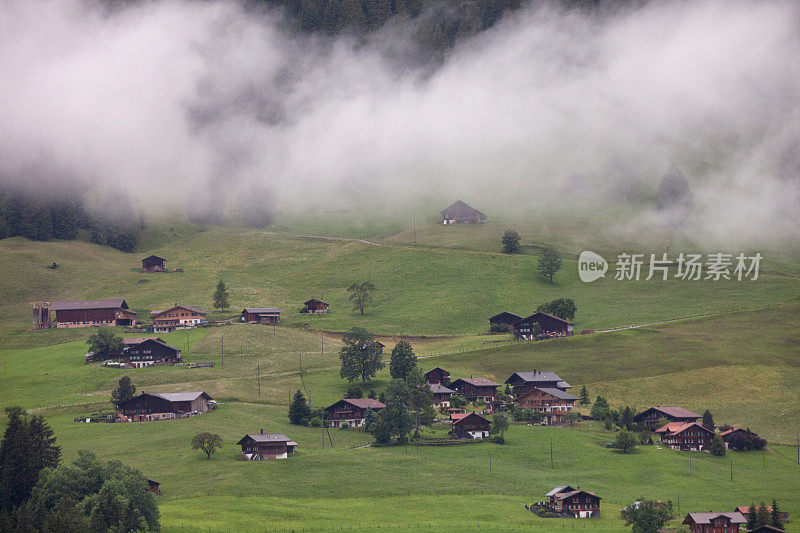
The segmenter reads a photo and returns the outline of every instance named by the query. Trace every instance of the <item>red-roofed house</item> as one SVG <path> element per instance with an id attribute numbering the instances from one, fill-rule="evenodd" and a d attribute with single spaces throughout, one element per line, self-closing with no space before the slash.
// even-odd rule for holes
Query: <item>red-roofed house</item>
<path id="1" fill-rule="evenodd" d="M 734 511 L 740 513 L 746 518 L 744 519 L 749 519 L 750 510 L 749 506 L 738 506 Z M 784 523 L 788 522 L 788 512 L 778 510 L 778 516 L 779 520 Z M 766 506 L 767 513 L 772 513 L 772 506 Z"/>
<path id="2" fill-rule="evenodd" d="M 325 408 L 327 415 L 327 419 L 330 423 L 332 427 L 338 428 L 347 423 L 349 427 L 359 427 L 363 425 L 366 411 L 369 408 L 376 413 L 385 407 L 385 404 L 374 399 L 366 398 L 358 399 L 343 399 Z"/>
<path id="3" fill-rule="evenodd" d="M 660 435 L 662 443 L 673 449 L 687 451 L 700 451 L 709 449 L 714 436 L 715 432 L 696 422 L 671 422 L 658 429 L 655 432 Z"/>
<path id="4" fill-rule="evenodd" d="M 663 418 L 670 422 L 695 422 L 702 417 L 698 414 L 679 407 L 672 407 L 656 406 L 648 409 L 634 416 L 634 421 L 647 427 L 648 429 L 653 430 L 661 426 L 659 421 Z"/>
<path id="5" fill-rule="evenodd" d="M 740 512 L 722 513 L 707 512 L 709 513 L 689 513 L 681 524 L 690 526 L 691 533 L 739 533 L 740 529 L 740 524 L 746 524 L 747 520 Z"/>
<path id="6" fill-rule="evenodd" d="M 488 403 L 494 401 L 496 390 L 500 385 L 493 381 L 486 378 L 460 378 L 450 384 L 449 387 L 455 390 L 466 399 L 473 402 L 482 400 Z"/>

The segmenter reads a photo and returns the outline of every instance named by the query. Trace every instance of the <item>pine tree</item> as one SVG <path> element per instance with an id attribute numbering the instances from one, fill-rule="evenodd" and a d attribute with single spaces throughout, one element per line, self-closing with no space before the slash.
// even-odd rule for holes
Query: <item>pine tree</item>
<path id="1" fill-rule="evenodd" d="M 758 527 L 757 520 L 758 522 L 758 513 L 756 505 L 751 505 L 748 509 L 747 518 L 747 530 L 752 530 Z"/>
<path id="2" fill-rule="evenodd" d="M 213 296 L 214 303 L 213 306 L 224 311 L 225 308 L 229 307 L 228 297 L 228 293 L 227 288 L 224 282 L 220 280 L 217 286 Z"/>
<path id="3" fill-rule="evenodd" d="M 762 501 L 756 512 L 757 519 L 756 520 L 756 526 L 758 527 L 763 525 L 767 525 L 769 518 L 769 514 L 767 510 L 766 506 Z"/>
<path id="4" fill-rule="evenodd" d="M 590 402 L 589 398 L 588 391 L 585 385 L 583 385 L 581 390 L 580 393 L 580 403 L 583 405 L 588 405 Z"/>
<path id="5" fill-rule="evenodd" d="M 773 499 L 772 504 L 772 509 L 770 513 L 770 517 L 768 525 L 769 525 L 778 529 L 784 529 L 784 527 L 779 514 L 777 503 L 775 499 Z"/>
<path id="6" fill-rule="evenodd" d="M 715 426 L 714 424 L 713 417 L 711 413 L 708 409 L 706 409 L 703 414 L 702 419 L 702 425 L 708 428 L 713 430 Z"/>
<path id="7" fill-rule="evenodd" d="M 307 426 L 311 416 L 311 410 L 306 398 L 300 389 L 298 389 L 293 396 L 292 402 L 291 402 L 288 415 L 291 424 Z"/>
<path id="8" fill-rule="evenodd" d="M 136 392 L 136 388 L 128 376 L 123 376 L 118 383 L 118 387 L 113 390 L 111 396 L 111 402 L 114 407 L 118 409 L 122 403 L 134 397 Z"/>
<path id="9" fill-rule="evenodd" d="M 373 410 L 369 407 L 367 407 L 364 418 L 364 422 L 363 426 L 365 431 L 369 432 L 372 425 L 375 421 L 375 414 Z"/>
<path id="10" fill-rule="evenodd" d="M 634 416 L 633 412 L 630 407 L 626 406 L 622 412 L 620 419 L 620 427 L 630 430 L 633 425 L 633 420 Z"/>
<path id="11" fill-rule="evenodd" d="M 726 453 L 725 444 L 720 434 L 715 434 L 712 440 L 710 448 L 710 453 L 715 456 L 724 456 Z"/>

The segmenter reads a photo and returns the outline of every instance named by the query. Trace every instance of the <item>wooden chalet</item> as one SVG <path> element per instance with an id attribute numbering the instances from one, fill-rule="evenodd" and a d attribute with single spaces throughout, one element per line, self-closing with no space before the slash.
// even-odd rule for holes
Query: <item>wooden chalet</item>
<path id="1" fill-rule="evenodd" d="M 206 322 L 207 313 L 195 307 L 176 304 L 168 309 L 151 311 L 150 315 L 153 322 L 153 329 L 157 332 L 169 332 L 179 328 L 195 327 L 201 323 Z"/>
<path id="2" fill-rule="evenodd" d="M 241 321 L 245 323 L 260 324 L 271 324 L 269 325 L 279 324 L 280 320 L 281 309 L 277 308 L 244 308 L 241 314 Z"/>
<path id="3" fill-rule="evenodd" d="M 149 479 L 147 479 L 148 486 L 148 490 L 156 495 L 160 495 L 160 483 Z"/>
<path id="4" fill-rule="evenodd" d="M 447 371 L 439 367 L 437 367 L 424 374 L 427 383 L 432 384 L 439 384 L 447 386 L 450 382 L 450 373 Z"/>
<path id="5" fill-rule="evenodd" d="M 458 415 L 454 414 L 450 416 L 451 420 L 451 432 L 458 438 L 471 438 L 476 439 L 489 437 L 490 434 L 491 422 L 482 416 L 474 412 Z"/>
<path id="6" fill-rule="evenodd" d="M 714 431 L 696 422 L 671 422 L 658 429 L 654 432 L 660 435 L 663 444 L 673 449 L 685 451 L 701 451 L 709 449 L 715 435 Z"/>
<path id="7" fill-rule="evenodd" d="M 428 384 L 432 392 L 433 400 L 433 406 L 439 408 L 450 408 L 450 401 L 451 395 L 456 392 L 440 384 Z"/>
<path id="8" fill-rule="evenodd" d="M 155 336 L 148 336 L 146 337 L 123 338 L 123 346 L 126 348 L 130 346 L 136 345 L 147 340 L 156 340 L 162 342 L 166 342 L 159 337 Z"/>
<path id="9" fill-rule="evenodd" d="M 361 398 L 359 399 L 343 399 L 325 408 L 326 418 L 332 427 L 339 428 L 345 423 L 350 427 L 361 427 L 364 423 L 365 414 L 368 408 L 377 413 L 386 406 L 378 400 L 367 398 Z"/>
<path id="10" fill-rule="evenodd" d="M 493 326 L 500 326 L 504 327 L 508 331 L 513 331 L 513 325 L 524 318 L 516 314 L 508 312 L 502 312 L 489 318 L 490 328 Z"/>
<path id="11" fill-rule="evenodd" d="M 763 525 L 747 531 L 747 533 L 783 533 L 785 530 L 769 525 Z"/>
<path id="12" fill-rule="evenodd" d="M 670 422 L 695 422 L 702 417 L 698 414 L 692 412 L 680 407 L 670 407 L 656 406 L 648 409 L 634 416 L 634 421 L 645 426 L 651 430 L 655 430 L 661 426 L 660 421 L 662 418 Z"/>
<path id="13" fill-rule="evenodd" d="M 156 364 L 175 364 L 181 362 L 181 350 L 167 344 L 163 340 L 156 338 L 148 338 L 136 344 L 129 345 L 123 350 L 122 357 L 134 367 L 139 367 L 148 366 Z"/>
<path id="14" fill-rule="evenodd" d="M 242 456 L 248 460 L 281 459 L 287 458 L 289 454 L 293 453 L 297 443 L 280 433 L 264 433 L 263 428 L 259 434 L 247 434 L 236 444 L 242 447 Z"/>
<path id="15" fill-rule="evenodd" d="M 167 419 L 206 413 L 213 408 L 213 400 L 208 394 L 202 391 L 194 392 L 164 393 L 147 393 L 143 391 L 140 395 L 134 397 L 122 403 L 119 408 L 123 415 L 134 421 L 146 421 Z"/>
<path id="16" fill-rule="evenodd" d="M 55 312 L 56 327 L 61 328 L 116 326 L 131 326 L 136 324 L 136 313 L 130 310 L 125 300 L 120 297 L 96 300 L 58 301 L 52 303 L 49 309 Z"/>
<path id="17" fill-rule="evenodd" d="M 537 312 L 514 323 L 511 330 L 517 340 L 533 340 L 569 336 L 573 336 L 573 323 L 550 314 L 541 312 Z M 534 334 L 533 323 L 538 324 L 540 329 L 538 336 Z"/>
<path id="18" fill-rule="evenodd" d="M 744 519 L 749 519 L 750 510 L 749 506 L 738 506 L 734 511 L 742 514 L 746 518 Z M 783 523 L 788 523 L 788 512 L 778 510 L 778 516 L 779 520 Z M 767 513 L 771 514 L 773 510 L 772 506 L 765 506 Z"/>
<path id="19" fill-rule="evenodd" d="M 689 513 L 681 524 L 690 526 L 690 533 L 739 533 L 741 524 L 746 524 L 747 521 L 741 513 L 737 512 L 722 513 L 709 512 L 705 513 Z"/>
<path id="20" fill-rule="evenodd" d="M 575 402 L 579 398 L 559 388 L 553 388 L 537 387 L 523 393 L 517 397 L 517 407 L 523 409 L 532 409 L 540 412 L 544 414 L 543 423 L 547 425 L 556 425 L 565 423 L 567 420 L 567 414 L 573 412 Z"/>
<path id="21" fill-rule="evenodd" d="M 328 304 L 321 300 L 315 299 L 313 298 L 303 303 L 305 306 L 301 312 L 306 313 L 328 313 Z"/>
<path id="22" fill-rule="evenodd" d="M 142 272 L 166 272 L 165 263 L 166 259 L 153 255 L 151 255 L 141 260 L 142 264 Z"/>
<path id="23" fill-rule="evenodd" d="M 586 518 L 595 517 L 599 514 L 600 508 L 600 501 L 602 498 L 591 492 L 572 487 L 568 485 L 564 485 L 555 487 L 545 495 L 546 499 L 541 504 L 556 513 L 563 515 L 569 515 L 576 518 Z"/>
<path id="24" fill-rule="evenodd" d="M 487 216 L 471 206 L 460 200 L 456 201 L 441 212 L 442 220 L 442 224 L 461 224 L 482 223 L 487 221 Z"/>
<path id="25" fill-rule="evenodd" d="M 515 372 L 504 382 L 512 387 L 513 395 L 519 396 L 535 388 L 554 388 L 564 390 L 571 389 L 570 385 L 556 374 L 550 371 L 538 371 L 535 369 L 532 371 Z"/>
<path id="26" fill-rule="evenodd" d="M 494 401 L 496 390 L 500 385 L 486 378 L 460 378 L 449 385 L 449 386 L 466 399 L 472 402 L 482 400 L 488 403 Z"/>

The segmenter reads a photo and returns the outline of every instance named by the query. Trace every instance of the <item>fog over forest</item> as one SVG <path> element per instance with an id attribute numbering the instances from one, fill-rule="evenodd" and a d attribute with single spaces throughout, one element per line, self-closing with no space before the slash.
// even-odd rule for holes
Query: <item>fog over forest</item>
<path id="1" fill-rule="evenodd" d="M 652 199 L 664 175 L 678 168 L 688 180 L 694 212 L 684 230 L 697 240 L 795 238 L 800 232 L 800 8 L 798 1 L 667 1 L 605 11 L 563 10 L 553 2 L 524 3 L 487 30 L 460 40 L 442 56 L 428 62 L 411 54 L 417 21 L 397 16 L 380 29 L 363 35 L 345 31 L 334 37 L 291 30 L 279 10 L 249 9 L 237 2 L 176 0 L 109 3 L 93 0 L 5 0 L 0 5 L 0 179 L 5 187 L 36 183 L 50 190 L 76 189 L 91 199 L 122 195 L 144 213 L 253 208 L 295 213 L 310 207 L 344 209 L 368 203 L 397 208 L 423 201 L 471 200 L 486 213 L 520 210 L 628 205 L 621 228 L 658 226 Z"/>

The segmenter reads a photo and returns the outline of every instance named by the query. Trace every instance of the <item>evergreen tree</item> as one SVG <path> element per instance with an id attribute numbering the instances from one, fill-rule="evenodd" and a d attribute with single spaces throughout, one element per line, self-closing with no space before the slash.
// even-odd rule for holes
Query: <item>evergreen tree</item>
<path id="1" fill-rule="evenodd" d="M 520 237 L 518 232 L 509 229 L 504 232 L 502 239 L 503 249 L 503 253 L 508 254 L 518 254 L 520 251 Z"/>
<path id="2" fill-rule="evenodd" d="M 604 397 L 600 396 L 596 396 L 598 397 L 593 405 L 590 413 L 591 417 L 597 420 L 602 420 L 608 418 L 611 410 L 607 401 Z"/>
<path id="3" fill-rule="evenodd" d="M 412 346 L 407 341 L 401 341 L 395 345 L 391 353 L 390 366 L 390 374 L 393 379 L 405 379 L 416 366 L 417 358 L 413 352 Z"/>
<path id="4" fill-rule="evenodd" d="M 343 347 L 339 350 L 341 363 L 340 376 L 350 382 L 360 378 L 362 382 L 375 376 L 376 372 L 385 366 L 381 359 L 382 351 L 381 347 L 374 342 L 374 337 L 366 329 L 356 326 L 342 336 Z"/>
<path id="5" fill-rule="evenodd" d="M 758 527 L 758 511 L 756 505 L 751 505 L 748 509 L 747 518 L 747 530 L 752 530 Z"/>
<path id="6" fill-rule="evenodd" d="M 368 406 L 365 412 L 364 422 L 363 426 L 365 431 L 369 432 L 372 425 L 375 421 L 375 414 L 373 410 Z"/>
<path id="7" fill-rule="evenodd" d="M 726 452 L 725 444 L 720 434 L 715 434 L 712 440 L 710 448 L 710 453 L 715 456 L 724 456 Z"/>
<path id="8" fill-rule="evenodd" d="M 763 525 L 767 525 L 769 520 L 769 512 L 768 512 L 765 504 L 762 501 L 756 512 L 756 526 L 759 527 Z"/>
<path id="9" fill-rule="evenodd" d="M 581 390 L 580 393 L 580 404 L 584 405 L 588 405 L 590 402 L 587 389 L 585 385 L 583 385 Z"/>
<path id="10" fill-rule="evenodd" d="M 620 427 L 621 427 L 627 430 L 631 429 L 634 423 L 634 416 L 633 412 L 630 407 L 626 406 L 623 410 L 620 417 Z"/>
<path id="11" fill-rule="evenodd" d="M 708 428 L 713 430 L 715 427 L 712 414 L 711 413 L 708 409 L 706 409 L 703 414 L 702 419 L 702 425 Z"/>
<path id="12" fill-rule="evenodd" d="M 213 295 L 213 306 L 224 311 L 225 308 L 229 307 L 228 296 L 228 291 L 226 286 L 224 282 L 220 279 Z"/>
<path id="13" fill-rule="evenodd" d="M 768 525 L 783 530 L 784 528 L 783 524 L 780 518 L 778 507 L 777 503 L 775 499 L 773 499 L 772 504 L 772 509 L 770 513 L 770 516 Z"/>
<path id="14" fill-rule="evenodd" d="M 292 424 L 307 426 L 311 416 L 311 410 L 306 398 L 300 389 L 298 389 L 293 396 L 293 398 L 289 408 L 288 417 Z"/>
<path id="15" fill-rule="evenodd" d="M 545 277 L 549 277 L 549 281 L 553 283 L 553 276 L 562 268 L 562 257 L 560 252 L 550 244 L 542 250 L 537 267 L 539 273 Z"/>
<path id="16" fill-rule="evenodd" d="M 111 402 L 114 407 L 118 409 L 122 403 L 134 397 L 136 392 L 136 388 L 128 376 L 123 376 L 118 383 L 118 387 L 113 390 L 111 396 Z"/>

